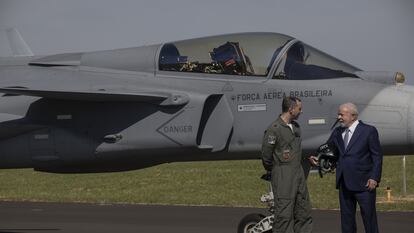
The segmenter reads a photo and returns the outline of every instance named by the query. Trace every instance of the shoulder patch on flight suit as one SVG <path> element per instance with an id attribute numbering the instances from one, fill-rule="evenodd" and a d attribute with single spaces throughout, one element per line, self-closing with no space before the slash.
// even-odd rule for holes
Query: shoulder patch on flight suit
<path id="1" fill-rule="evenodd" d="M 276 136 L 272 135 L 268 135 L 267 141 L 269 145 L 270 144 L 272 145 L 276 144 Z"/>

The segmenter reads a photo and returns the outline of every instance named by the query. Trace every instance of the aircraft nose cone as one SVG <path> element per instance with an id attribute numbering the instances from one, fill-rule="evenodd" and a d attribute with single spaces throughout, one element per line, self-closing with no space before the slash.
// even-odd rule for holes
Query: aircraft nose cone
<path id="1" fill-rule="evenodd" d="M 403 85 L 401 86 L 390 86 L 378 92 L 374 98 L 372 98 L 368 105 L 360 111 L 360 119 L 363 121 L 376 127 L 379 134 L 382 151 L 385 155 L 405 155 L 414 154 L 414 86 L 408 85 Z"/>

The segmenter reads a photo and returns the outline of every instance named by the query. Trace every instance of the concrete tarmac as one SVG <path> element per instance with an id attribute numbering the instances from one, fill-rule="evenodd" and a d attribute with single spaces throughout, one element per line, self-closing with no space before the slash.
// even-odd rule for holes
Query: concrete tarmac
<path id="1" fill-rule="evenodd" d="M 267 214 L 266 209 L 218 207 L 204 207 L 145 205 L 110 205 L 88 204 L 58 203 L 7 202 L 0 202 L 0 233 L 112 233 L 116 232 L 125 233 L 133 232 L 148 233 L 226 233 L 235 233 L 240 219 L 250 213 L 260 213 Z M 408 233 L 414 232 L 414 212 L 378 212 L 380 233 Z M 314 224 L 314 233 L 340 233 L 340 220 L 339 211 L 329 210 L 313 210 Z M 358 214 L 358 232 L 364 232 L 360 217 Z"/>

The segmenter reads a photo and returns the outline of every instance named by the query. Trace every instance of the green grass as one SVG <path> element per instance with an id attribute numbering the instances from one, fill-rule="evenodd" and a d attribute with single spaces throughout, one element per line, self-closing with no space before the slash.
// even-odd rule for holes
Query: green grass
<path id="1" fill-rule="evenodd" d="M 262 207 L 259 198 L 267 189 L 267 183 L 259 179 L 263 171 L 260 160 L 254 161 L 229 161 L 172 163 L 135 171 L 115 173 L 95 174 L 53 174 L 37 172 L 30 169 L 0 170 L 0 200 L 22 201 L 112 203 L 135 203 L 158 204 L 193 205 L 241 206 Z M 402 187 L 401 157 L 386 157 L 384 161 L 382 182 L 377 194 L 378 198 L 378 210 L 397 210 L 414 211 L 414 157 L 407 156 L 407 191 L 408 197 L 401 199 Z M 335 187 L 335 179 L 334 174 L 328 174 L 322 179 L 316 174 L 310 174 L 308 182 L 313 208 L 326 209 L 339 209 L 338 193 Z M 394 202 L 388 203 L 384 202 L 386 194 L 385 189 L 387 185 L 391 187 Z"/>
<path id="2" fill-rule="evenodd" d="M 385 157 L 383 163 L 382 179 L 380 185 L 377 190 L 377 208 L 384 211 L 395 210 L 414 211 L 414 156 L 407 156 L 406 159 L 407 195 L 402 198 L 402 191 L 403 187 L 402 182 L 402 156 L 396 156 L 394 157 Z M 327 174 L 322 180 L 316 175 L 311 175 L 308 180 L 308 186 L 310 191 L 312 206 L 319 209 L 339 209 L 339 205 L 338 192 L 335 188 L 335 174 Z M 392 197 L 391 202 L 387 202 L 387 195 L 386 188 L 391 187 L 391 195 Z"/>

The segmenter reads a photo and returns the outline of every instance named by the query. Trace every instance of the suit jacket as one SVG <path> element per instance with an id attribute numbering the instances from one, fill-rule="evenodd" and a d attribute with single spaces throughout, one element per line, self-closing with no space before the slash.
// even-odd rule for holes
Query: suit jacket
<path id="1" fill-rule="evenodd" d="M 367 190 L 366 185 L 368 179 L 373 179 L 379 183 L 381 179 L 382 165 L 382 156 L 379 139 L 378 132 L 375 127 L 365 124 L 361 120 L 355 129 L 346 149 L 344 148 L 344 144 L 342 134 L 346 128 L 340 127 L 335 128 L 327 142 L 337 146 L 339 157 L 336 170 L 336 188 L 339 189 L 339 183 L 342 177 L 347 189 L 354 191 L 363 191 Z"/>

